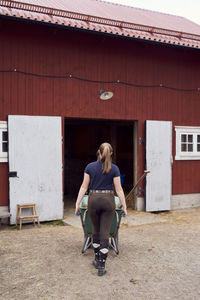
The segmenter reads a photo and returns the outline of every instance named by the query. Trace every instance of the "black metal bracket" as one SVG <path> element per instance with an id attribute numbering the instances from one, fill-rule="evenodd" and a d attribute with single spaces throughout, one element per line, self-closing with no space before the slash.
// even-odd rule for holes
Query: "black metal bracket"
<path id="1" fill-rule="evenodd" d="M 139 144 L 144 144 L 144 138 L 139 137 Z"/>
<path id="2" fill-rule="evenodd" d="M 144 188 L 143 190 L 140 186 L 138 189 L 138 194 L 144 194 Z"/>
<path id="3" fill-rule="evenodd" d="M 15 177 L 20 178 L 17 176 L 17 172 L 15 171 L 10 171 L 8 175 L 10 176 L 8 177 Z"/>

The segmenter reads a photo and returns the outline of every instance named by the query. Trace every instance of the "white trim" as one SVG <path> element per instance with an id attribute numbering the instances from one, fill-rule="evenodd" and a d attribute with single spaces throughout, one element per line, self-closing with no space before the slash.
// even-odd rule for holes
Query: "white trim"
<path id="1" fill-rule="evenodd" d="M 200 152 L 197 152 L 197 135 L 200 135 L 200 127 L 186 126 L 175 126 L 176 138 L 176 151 L 175 160 L 200 160 Z M 186 134 L 186 135 L 190 134 L 193 135 L 193 152 L 182 152 L 181 149 L 181 136 L 182 134 Z"/>
<path id="2" fill-rule="evenodd" d="M 2 146 L 2 133 L 3 131 L 7 131 L 8 129 L 7 122 L 5 121 L 0 121 L 0 143 Z M 3 162 L 7 162 L 8 160 L 8 153 L 6 152 L 2 152 L 0 147 L 0 163 Z"/>
<path id="3" fill-rule="evenodd" d="M 192 194 L 182 194 L 172 195 L 171 202 L 171 210 L 182 209 L 187 208 L 200 207 L 200 193 L 194 193 Z"/>

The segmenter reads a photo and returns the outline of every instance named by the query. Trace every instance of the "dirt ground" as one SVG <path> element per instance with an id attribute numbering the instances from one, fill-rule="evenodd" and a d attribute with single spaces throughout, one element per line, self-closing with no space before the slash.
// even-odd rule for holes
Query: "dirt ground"
<path id="1" fill-rule="evenodd" d="M 23 299 L 28 300 L 52 299 L 81 300 L 101 300 L 166 299 L 177 299 L 200 300 L 200 208 L 175 212 L 163 213 L 154 216 L 155 223 L 148 220 L 147 224 L 126 222 L 121 225 L 119 232 L 119 256 L 111 249 L 107 262 L 107 274 L 102 277 L 97 277 L 97 271 L 92 265 L 93 252 L 90 248 L 82 255 L 81 250 L 83 242 L 83 232 L 82 228 L 71 226 L 51 225 L 45 222 L 40 228 L 25 224 L 20 231 L 10 227 L 0 227 L 0 299 L 5 300 Z M 139 217 L 136 213 L 130 211 L 129 218 Z M 140 219 L 145 218 L 145 213 L 141 213 Z"/>

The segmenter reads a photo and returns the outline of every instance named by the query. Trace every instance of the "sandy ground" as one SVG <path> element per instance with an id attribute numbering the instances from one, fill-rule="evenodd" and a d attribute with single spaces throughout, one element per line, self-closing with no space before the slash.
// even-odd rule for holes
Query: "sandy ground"
<path id="1" fill-rule="evenodd" d="M 119 256 L 111 249 L 107 262 L 107 274 L 102 277 L 97 277 L 97 271 L 92 265 L 93 251 L 89 248 L 83 255 L 81 251 L 83 240 L 83 231 L 80 225 L 80 218 L 71 218 L 77 225 L 64 226 L 44 224 L 40 227 L 29 225 L 24 225 L 21 231 L 8 227 L 3 226 L 0 230 L 0 299 L 5 300 L 23 299 L 28 300 L 36 299 L 97 300 L 122 300 L 145 299 L 177 299 L 200 300 L 200 209 L 193 209 L 176 212 L 153 214 L 131 212 L 123 221 L 119 231 Z"/>

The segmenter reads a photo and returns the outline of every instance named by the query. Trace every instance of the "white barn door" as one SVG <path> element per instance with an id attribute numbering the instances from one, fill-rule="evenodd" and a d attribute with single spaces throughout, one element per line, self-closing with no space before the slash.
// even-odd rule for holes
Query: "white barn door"
<path id="1" fill-rule="evenodd" d="M 168 121 L 146 121 L 146 169 L 150 170 L 150 172 L 146 178 L 146 211 L 161 211 L 170 210 L 171 206 L 171 200 L 172 178 L 171 172 L 172 166 L 172 122 Z"/>
<path id="2" fill-rule="evenodd" d="M 54 220 L 63 218 L 62 180 L 62 147 L 61 124 L 61 117 L 21 116 L 10 115 L 8 118 L 8 130 L 9 152 L 9 189 L 10 211 L 11 214 L 10 223 L 14 224 L 16 220 L 16 208 L 17 204 L 34 203 L 36 204 L 37 213 L 40 221 Z"/>

